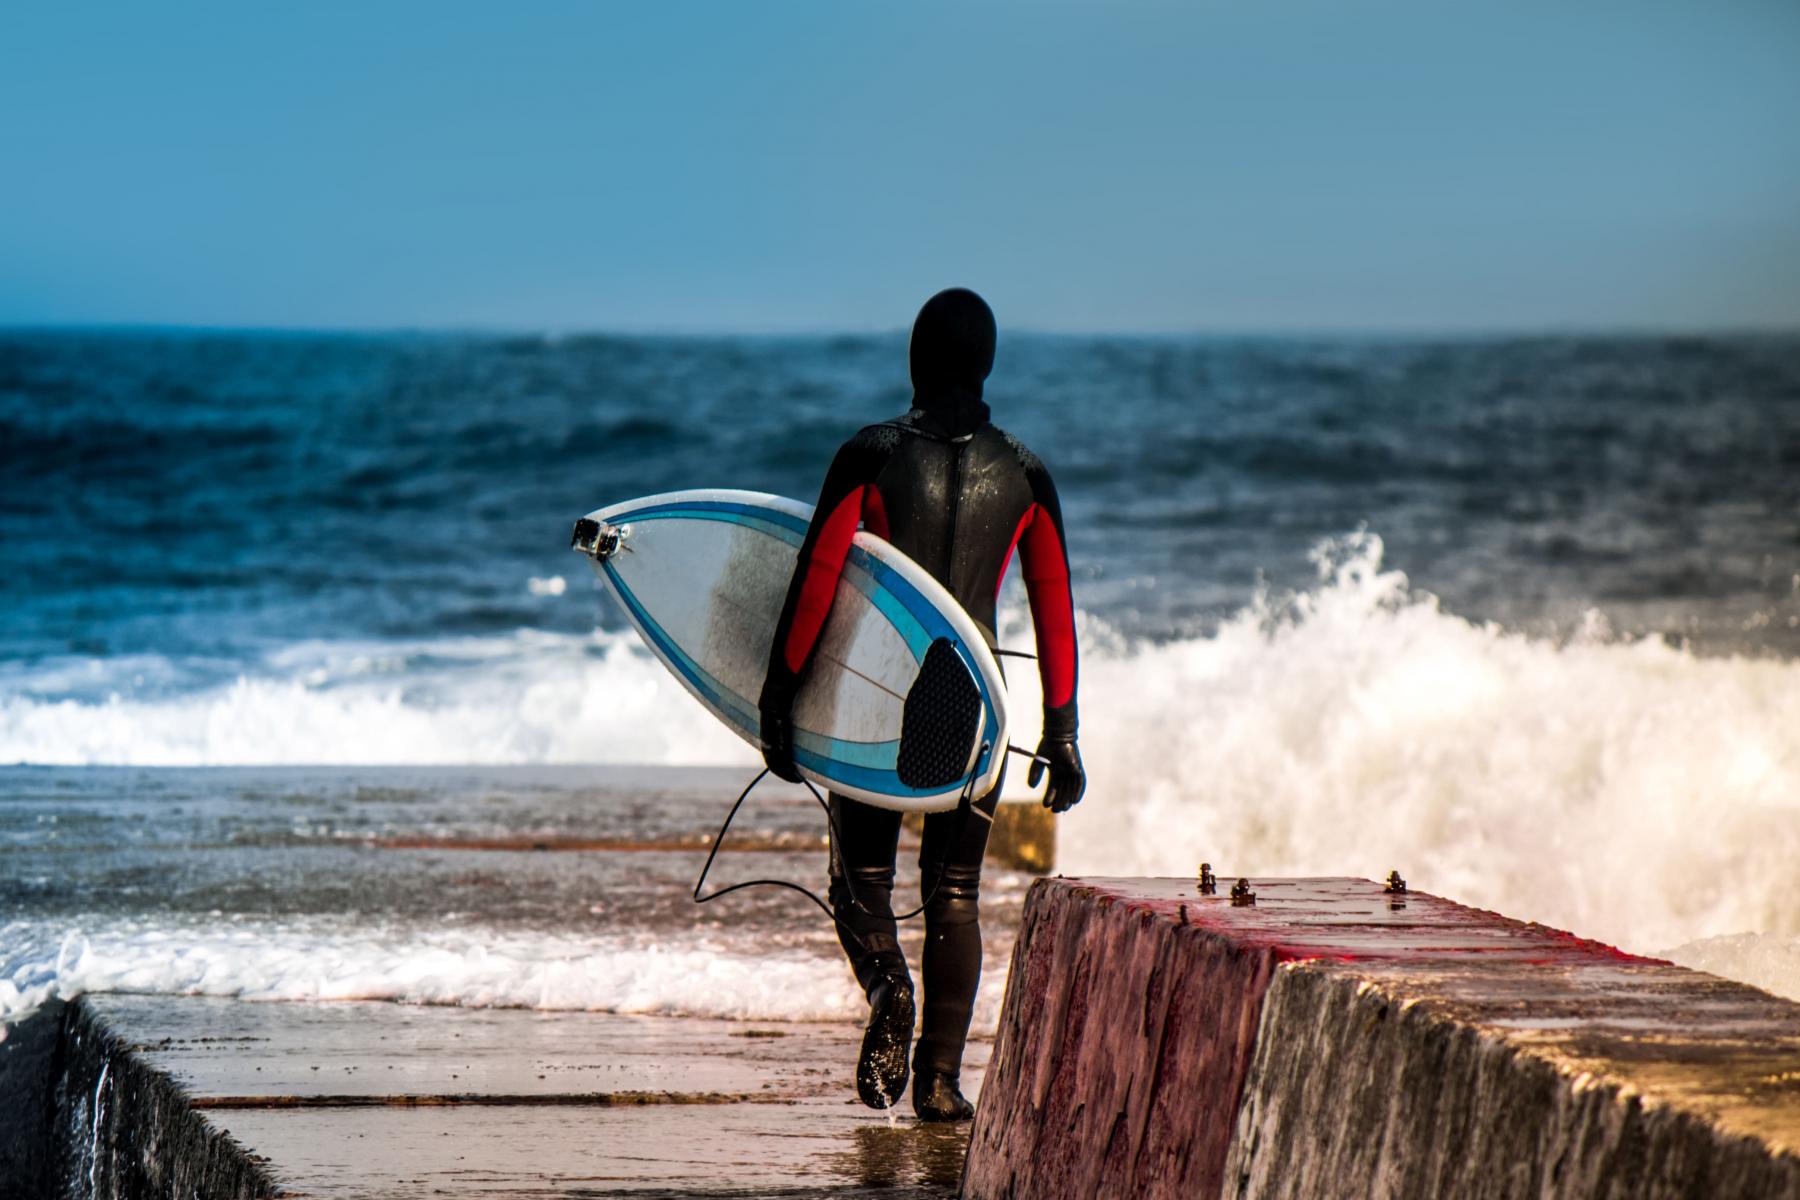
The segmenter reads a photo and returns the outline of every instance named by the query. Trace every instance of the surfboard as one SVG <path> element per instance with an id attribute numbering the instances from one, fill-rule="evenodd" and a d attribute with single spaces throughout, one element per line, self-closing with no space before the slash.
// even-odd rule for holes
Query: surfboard
<path id="1" fill-rule="evenodd" d="M 887 542 L 861 530 L 855 534 L 831 611 L 794 705 L 794 760 L 802 775 L 831 790 L 884 808 L 928 812 L 954 808 L 965 792 L 979 799 L 997 782 L 1005 755 L 1007 718 L 1003 677 L 973 618 L 925 570 Z M 573 540 L 654 654 L 713 715 L 753 746 L 760 746 L 758 703 L 777 623 L 813 506 L 775 495 L 735 490 L 692 490 L 648 496 L 595 510 L 577 522 Z"/>

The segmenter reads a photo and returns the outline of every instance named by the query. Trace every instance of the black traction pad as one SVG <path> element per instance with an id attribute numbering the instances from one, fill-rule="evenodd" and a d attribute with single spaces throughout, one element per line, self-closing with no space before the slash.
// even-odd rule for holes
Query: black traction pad
<path id="1" fill-rule="evenodd" d="M 965 779 L 982 719 L 981 697 L 975 679 L 949 639 L 939 638 L 929 646 L 918 675 L 904 700 L 902 728 L 896 769 L 899 780 L 909 787 L 921 789 L 942 788 Z"/>

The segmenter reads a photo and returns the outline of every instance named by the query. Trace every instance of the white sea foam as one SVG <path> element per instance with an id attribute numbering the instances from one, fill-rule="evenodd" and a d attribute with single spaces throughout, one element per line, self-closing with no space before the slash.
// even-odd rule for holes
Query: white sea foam
<path id="1" fill-rule="evenodd" d="M 586 937 L 544 932 L 459 928 L 394 930 L 225 920 L 208 924 L 110 921 L 83 928 L 30 928 L 19 922 L 0 930 L 0 944 L 36 946 L 13 961 L 8 977 L 0 977 L 0 1024 L 52 998 L 88 992 L 137 992 L 238 997 L 253 1000 L 388 1000 L 411 1003 L 621 1012 L 765 1020 L 855 1020 L 866 1014 L 866 1005 L 835 946 L 827 952 L 762 948 L 695 934 Z M 990 972 L 978 997 L 975 1028 L 991 1030 L 996 1023 L 1004 973 Z"/>
<path id="2" fill-rule="evenodd" d="M 1285 604 L 1262 598 L 1210 637 L 1084 660 L 1082 743 L 1095 785 L 1060 830 L 1059 853 L 1065 870 L 1189 875 L 1206 859 L 1223 873 L 1380 875 L 1396 867 L 1418 888 L 1646 951 L 1748 931 L 1791 938 L 1800 931 L 1792 865 L 1800 859 L 1800 662 L 1700 658 L 1657 641 L 1613 642 L 1599 632 L 1562 646 L 1455 618 L 1380 564 L 1380 541 L 1366 534 L 1322 551 L 1320 587 Z M 1740 976 L 1722 950 L 1712 967 Z"/>
<path id="3" fill-rule="evenodd" d="M 1666 950 L 1659 955 L 1691 968 L 1721 975 L 1754 985 L 1776 994 L 1800 1000 L 1800 937 L 1747 933 L 1699 940 Z"/>
<path id="4" fill-rule="evenodd" d="M 572 763 L 746 764 L 755 761 L 749 748 L 710 717 L 629 634 L 598 632 L 584 637 L 523 630 L 509 637 L 464 638 L 412 643 L 307 642 L 287 647 L 263 663 L 259 672 L 201 692 L 137 695 L 124 689 L 93 700 L 43 698 L 16 687 L 0 698 L 0 763 L 141 765 Z"/>

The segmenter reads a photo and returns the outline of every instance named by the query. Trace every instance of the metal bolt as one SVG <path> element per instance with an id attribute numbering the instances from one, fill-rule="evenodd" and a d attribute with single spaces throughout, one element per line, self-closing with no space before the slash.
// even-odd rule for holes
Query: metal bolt
<path id="1" fill-rule="evenodd" d="M 1386 882 L 1385 893 L 1390 894 L 1403 895 L 1407 893 L 1407 885 L 1405 881 L 1397 870 L 1392 870 Z"/>
<path id="2" fill-rule="evenodd" d="M 1233 906 L 1254 906 L 1256 901 L 1256 894 L 1251 889 L 1247 878 L 1240 878 L 1231 891 L 1230 895 Z"/>
<path id="3" fill-rule="evenodd" d="M 1210 863 L 1204 862 L 1200 864 L 1198 883 L 1198 890 L 1201 895 L 1216 895 L 1216 879 Z"/>

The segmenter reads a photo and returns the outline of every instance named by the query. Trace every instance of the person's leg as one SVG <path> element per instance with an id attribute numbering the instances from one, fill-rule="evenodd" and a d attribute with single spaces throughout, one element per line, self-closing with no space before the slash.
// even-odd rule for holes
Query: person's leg
<path id="1" fill-rule="evenodd" d="M 979 919 L 979 889 L 981 865 L 1001 787 L 1000 783 L 966 812 L 955 810 L 927 815 L 920 855 L 922 895 L 928 898 L 925 910 L 925 941 L 921 974 L 924 1000 L 920 1036 L 914 1055 L 914 1107 L 923 1118 L 960 1119 L 972 1113 L 957 1088 L 961 1061 L 981 971 L 982 952 Z"/>
<path id="2" fill-rule="evenodd" d="M 834 794 L 829 796 L 834 828 L 829 867 L 829 894 L 841 943 L 871 1006 L 856 1075 L 859 1097 L 870 1107 L 889 1108 L 904 1089 L 907 1077 L 907 1048 L 912 1036 L 914 1011 L 911 980 L 897 939 L 891 899 L 901 815 Z"/>
<path id="3" fill-rule="evenodd" d="M 897 940 L 892 903 L 900 814 L 832 793 L 829 798 L 834 832 L 830 845 L 829 898 L 836 918 L 838 938 L 865 993 L 879 976 L 895 970 L 905 971 L 905 961 Z"/>

